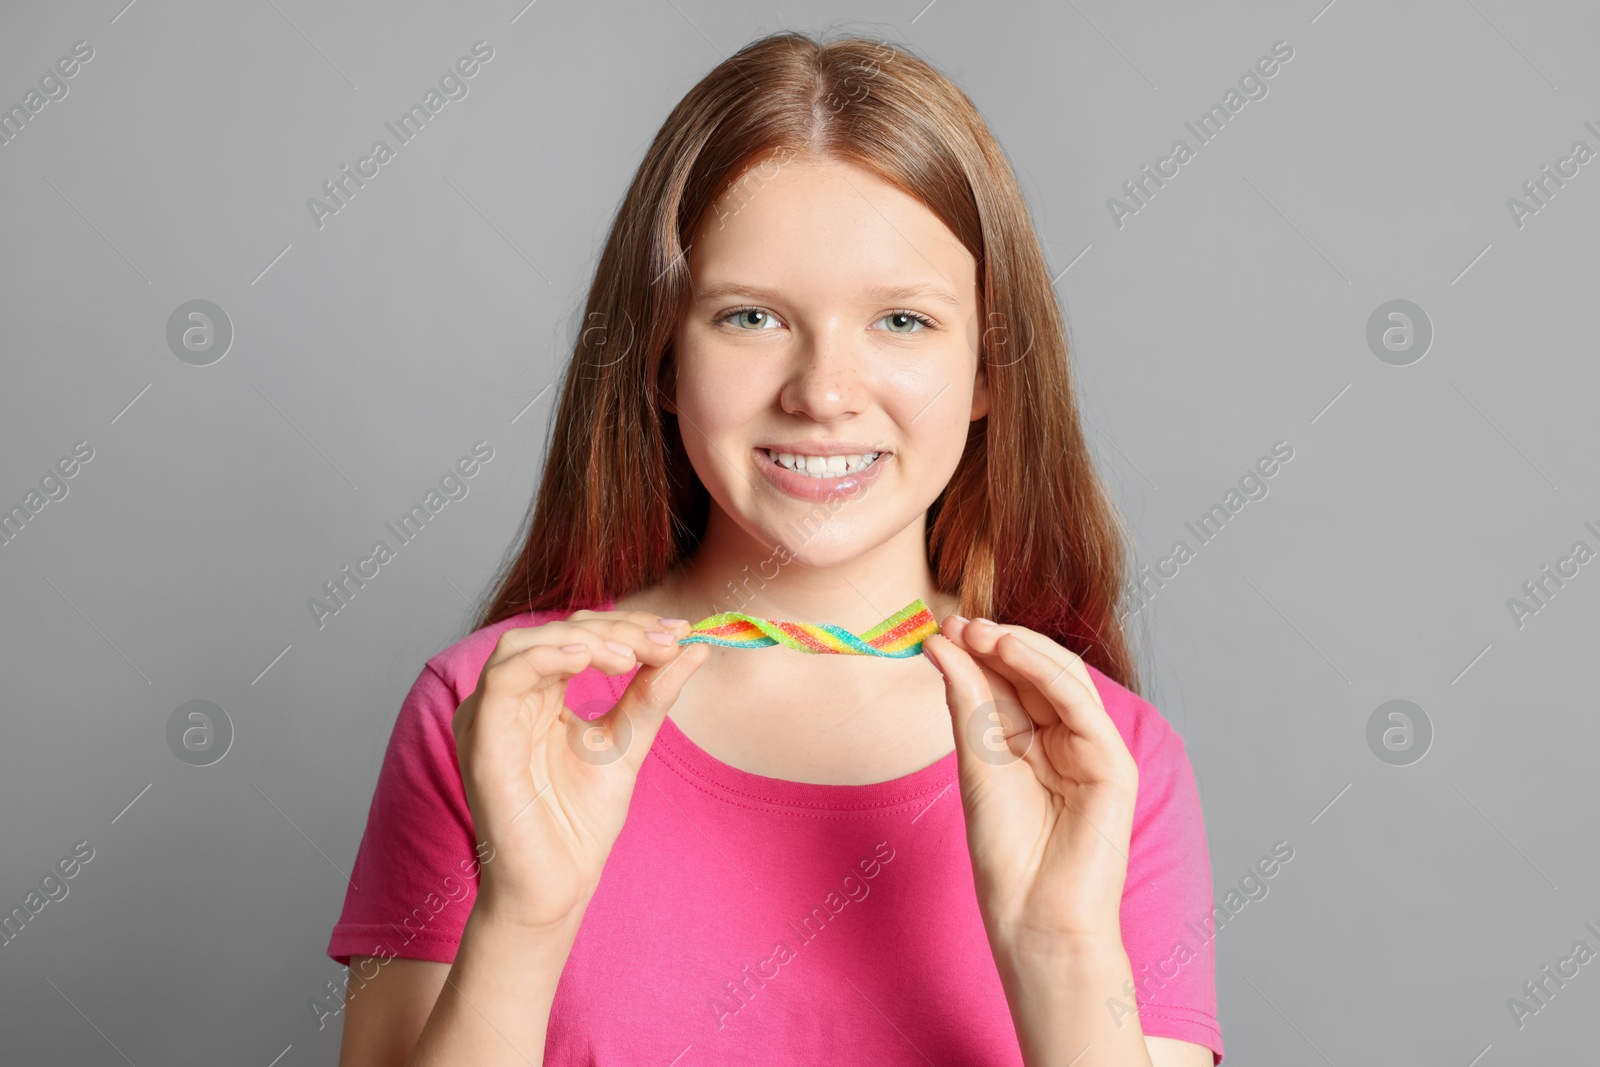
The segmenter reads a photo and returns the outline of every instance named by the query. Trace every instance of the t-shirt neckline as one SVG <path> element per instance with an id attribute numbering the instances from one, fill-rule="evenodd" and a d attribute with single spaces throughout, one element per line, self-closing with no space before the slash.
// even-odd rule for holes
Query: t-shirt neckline
<path id="1" fill-rule="evenodd" d="M 925 767 L 887 781 L 859 784 L 831 784 L 800 782 L 757 774 L 728 764 L 700 747 L 680 729 L 668 713 L 658 732 L 651 753 L 692 784 L 712 792 L 729 801 L 749 806 L 877 813 L 900 806 L 925 806 L 957 780 L 957 755 L 954 750 Z M 620 698 L 638 668 L 617 677 L 598 672 L 616 700 Z M 615 611 L 615 601 L 609 597 L 597 611 Z"/>

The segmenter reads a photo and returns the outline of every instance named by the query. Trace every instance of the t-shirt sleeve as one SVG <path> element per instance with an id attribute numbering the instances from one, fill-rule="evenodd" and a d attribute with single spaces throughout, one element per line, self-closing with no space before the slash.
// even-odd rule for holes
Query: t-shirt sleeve
<path id="1" fill-rule="evenodd" d="M 1117 997 L 1109 1007 L 1120 1020 L 1135 1007 L 1143 1034 L 1194 1042 L 1213 1050 L 1213 1064 L 1221 1064 L 1223 1050 L 1217 1008 L 1214 941 L 1211 936 L 1212 878 L 1199 794 L 1184 740 L 1151 706 L 1143 705 L 1146 711 L 1134 733 L 1139 782 L 1121 910 L 1121 928 L 1135 987 L 1132 996 Z"/>
<path id="2" fill-rule="evenodd" d="M 478 888 L 478 850 L 457 760 L 452 721 L 460 699 L 430 660 L 422 670 L 402 704 L 387 747 L 340 913 L 325 954 L 346 967 L 352 955 L 410 958 L 452 963 Z"/>

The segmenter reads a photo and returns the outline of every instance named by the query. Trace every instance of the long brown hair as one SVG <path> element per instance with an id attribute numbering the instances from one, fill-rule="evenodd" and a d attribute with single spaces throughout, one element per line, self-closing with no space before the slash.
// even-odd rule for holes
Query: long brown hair
<path id="1" fill-rule="evenodd" d="M 1130 554 L 1125 526 L 1088 452 L 1072 386 L 1065 325 L 1020 187 L 1000 147 L 967 95 L 929 64 L 903 47 L 849 35 L 826 42 L 787 30 L 755 40 L 710 71 L 674 108 L 653 140 L 627 190 L 600 255 L 573 353 L 562 380 L 544 470 L 518 554 L 503 563 L 474 630 L 526 611 L 589 608 L 655 584 L 697 548 L 711 502 L 683 447 L 676 416 L 663 410 L 659 398 L 672 372 L 671 336 L 691 294 L 685 247 L 709 208 L 756 161 L 774 153 L 829 157 L 858 165 L 925 204 L 975 257 L 989 413 L 972 424 L 960 466 L 928 512 L 927 555 L 939 589 L 959 596 L 962 614 L 1019 624 L 1049 636 L 1136 693 L 1138 673 L 1118 615 Z"/>

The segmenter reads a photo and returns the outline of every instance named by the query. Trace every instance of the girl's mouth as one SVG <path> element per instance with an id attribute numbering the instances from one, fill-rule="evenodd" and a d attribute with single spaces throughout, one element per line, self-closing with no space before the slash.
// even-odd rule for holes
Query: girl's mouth
<path id="1" fill-rule="evenodd" d="M 831 457 L 811 456 L 774 452 L 765 448 L 756 448 L 760 458 L 759 465 L 772 483 L 788 495 L 807 500 L 821 500 L 833 497 L 853 495 L 876 478 L 893 454 L 885 451 Z"/>
<path id="2" fill-rule="evenodd" d="M 775 452 L 769 449 L 762 449 L 773 462 L 797 473 L 818 479 L 835 478 L 849 474 L 858 474 L 885 453 L 877 452 L 827 457 L 801 455 Z"/>

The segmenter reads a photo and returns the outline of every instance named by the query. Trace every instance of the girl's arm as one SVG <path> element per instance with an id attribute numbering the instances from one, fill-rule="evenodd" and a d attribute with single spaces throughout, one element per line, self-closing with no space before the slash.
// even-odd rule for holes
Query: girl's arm
<path id="1" fill-rule="evenodd" d="M 561 621 L 503 631 L 481 672 L 477 689 L 457 706 L 451 724 L 465 797 L 482 849 L 478 889 L 451 967 L 409 965 L 386 976 L 392 962 L 347 1001 L 357 1009 L 346 1021 L 341 1067 L 400 1067 L 404 1065 L 535 1066 L 543 1062 L 548 1022 L 558 983 L 585 912 L 628 811 L 639 768 L 683 683 L 706 660 L 709 648 L 678 646 L 690 624 L 646 613 L 580 611 Z M 568 679 L 590 665 L 612 676 L 638 669 L 614 708 L 593 720 L 582 720 L 564 705 Z M 614 757 L 594 763 L 579 754 L 593 750 L 596 738 Z"/>
<path id="2" fill-rule="evenodd" d="M 557 983 L 568 958 L 577 929 L 576 920 L 559 929 L 537 930 L 500 920 L 476 907 L 469 917 L 455 961 L 443 979 L 439 993 L 410 1057 L 400 1062 L 407 1067 L 439 1067 L 470 1064 L 474 1067 L 522 1067 L 543 1064 L 547 1028 Z"/>
<path id="3" fill-rule="evenodd" d="M 1105 1064 L 1126 1067 L 1212 1067 L 1212 1050 L 1191 1042 L 1143 1036 L 1136 1016 L 1118 1022 L 1104 1009 L 1108 997 L 1121 997 L 1126 984 L 1132 981 L 1131 966 L 1120 937 L 1110 936 L 1074 944 L 1060 943 L 1053 949 L 1033 954 L 1020 953 L 996 961 L 1025 1063 L 1080 1066 Z"/>
<path id="4" fill-rule="evenodd" d="M 449 964 L 424 960 L 351 955 L 349 965 L 350 973 L 373 974 L 359 983 L 352 978 L 346 988 L 339 1067 L 400 1067 L 407 1062 L 451 969 Z"/>
<path id="5" fill-rule="evenodd" d="M 1060 942 L 1034 952 L 996 953 L 996 962 L 1025 1064 L 1115 1065 L 1119 1067 L 1154 1067 L 1136 1017 L 1118 1024 L 1105 1009 L 1106 998 L 1117 995 L 1133 974 L 1120 937 L 1070 943 Z"/>
<path id="6" fill-rule="evenodd" d="M 417 1067 L 446 1064 L 525 1065 L 542 1063 L 549 1015 L 556 984 L 570 952 L 573 939 L 564 931 L 537 932 L 498 920 L 476 907 L 469 917 L 453 964 L 403 958 L 351 957 L 351 970 L 365 974 L 376 967 L 374 976 L 348 988 L 339 1067 Z"/>
<path id="7" fill-rule="evenodd" d="M 1107 1011 L 1108 1000 L 1122 999 L 1134 980 L 1121 932 L 1120 914 L 1138 786 L 1138 766 L 1111 720 L 1081 659 L 1046 636 L 1023 627 L 948 616 L 922 648 L 944 676 L 956 745 L 960 785 L 978 904 L 1027 1067 L 1184 1067 L 1211 1063 L 1211 1052 L 1184 1041 L 1160 1050 L 1146 1041 L 1138 1020 Z"/>

